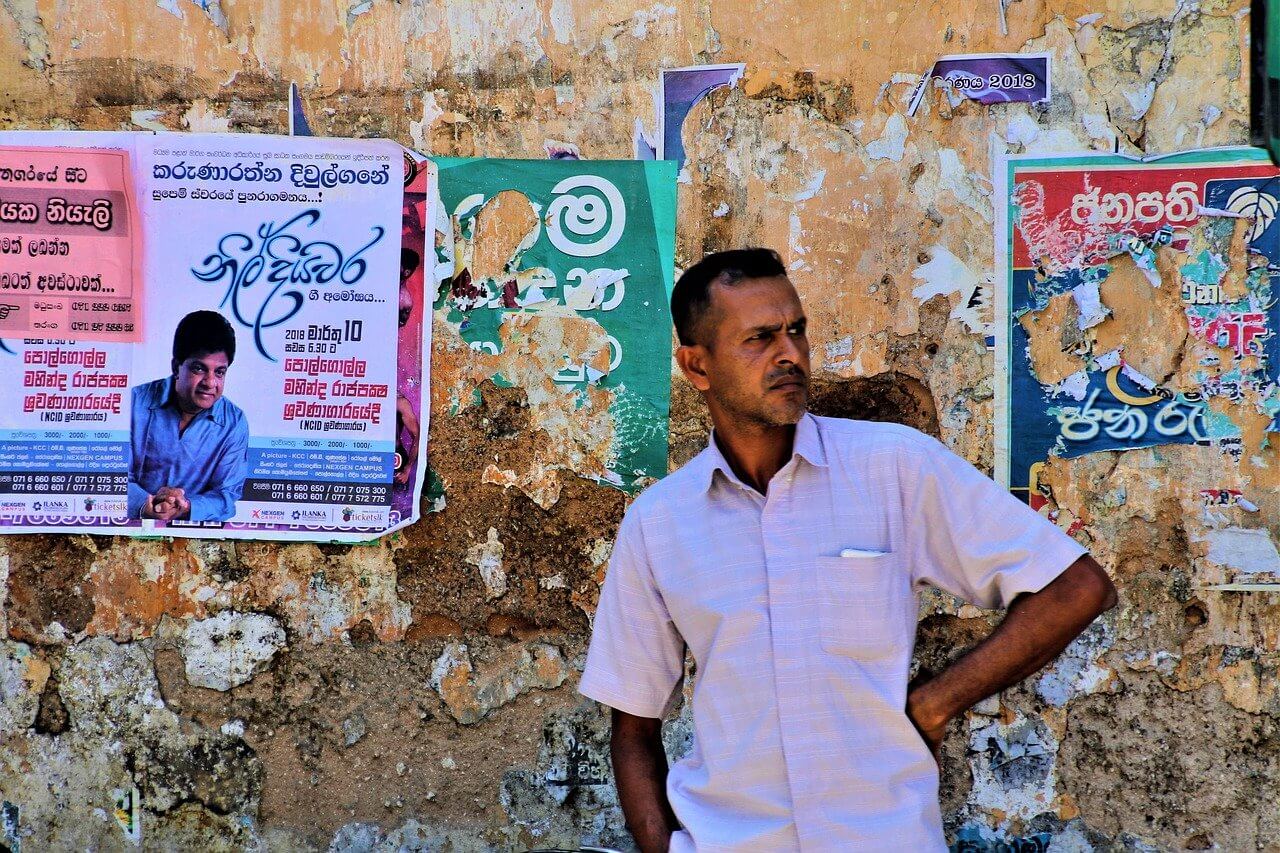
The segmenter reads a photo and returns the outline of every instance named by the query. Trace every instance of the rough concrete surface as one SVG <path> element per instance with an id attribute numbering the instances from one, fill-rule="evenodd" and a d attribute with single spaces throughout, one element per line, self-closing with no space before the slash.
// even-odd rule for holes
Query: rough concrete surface
<path id="1" fill-rule="evenodd" d="M 697 105 L 686 122 L 676 262 L 683 267 L 710 250 L 760 243 L 780 250 L 810 314 L 817 412 L 905 422 L 931 433 L 982 468 L 992 468 L 992 359 L 982 337 L 991 312 L 994 153 L 1099 150 L 1146 154 L 1247 141 L 1249 5 L 1241 0 L 1004 0 L 903 4 L 886 0 L 669 0 L 444 0 L 67 2 L 0 0 L 0 127 L 283 132 L 288 82 L 297 81 L 317 134 L 388 137 L 437 155 L 543 157 L 547 140 L 574 145 L 588 158 L 630 158 L 636 119 L 652 133 L 658 69 L 707 62 L 746 62 L 743 81 Z M 607 719 L 574 691 L 624 494 L 589 481 L 611 439 L 609 422 L 580 422 L 549 398 L 541 378 L 567 336 L 588 334 L 561 321 L 521 329 L 524 343 L 500 356 L 471 351 L 443 315 L 435 320 L 430 464 L 444 487 L 443 508 L 404 533 L 368 547 L 144 541 L 92 537 L 8 536 L 0 553 L 0 843 L 25 849 L 508 850 L 594 843 L 628 847 L 607 764 Z M 1163 447 L 1053 461 L 1046 472 L 1060 515 L 1117 579 L 1122 603 L 1049 669 L 956 720 L 944 748 L 943 806 L 950 841 L 971 850 L 1280 850 L 1280 597 L 1203 589 L 1241 567 L 1276 563 L 1276 449 L 1207 467 L 1196 447 Z M 942 53 L 1042 50 L 1053 54 L 1055 95 L 1047 106 L 926 103 L 914 118 L 905 109 L 920 74 Z M 1178 372 L 1182 352 L 1198 345 L 1173 305 L 1176 287 L 1100 294 L 1111 313 L 1091 333 L 1124 337 L 1128 358 L 1159 378 Z M 931 593 L 922 600 L 918 665 L 935 669 L 988 633 L 996 617 Z M 1213 533 L 1198 490 L 1247 485 L 1264 512 L 1247 535 Z M 709 426 L 696 394 L 674 379 L 670 464 L 680 465 L 700 449 Z M 1039 371 L 1066 376 L 1078 369 L 1058 329 L 1076 327 L 1070 299 L 1030 330 Z M 1246 264 L 1238 235 L 1208 234 L 1234 267 Z M 688 748 L 689 721 L 682 716 L 667 728 L 672 755 Z M 476 263 L 505 264 L 499 238 Z M 498 371 L 516 379 L 504 389 L 484 380 Z"/>

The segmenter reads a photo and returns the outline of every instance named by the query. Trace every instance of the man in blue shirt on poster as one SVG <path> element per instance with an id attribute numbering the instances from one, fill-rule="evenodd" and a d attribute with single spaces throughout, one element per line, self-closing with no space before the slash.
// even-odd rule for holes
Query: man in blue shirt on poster
<path id="1" fill-rule="evenodd" d="M 247 474 L 248 423 L 243 411 L 223 396 L 225 377 L 235 355 L 235 335 L 231 324 L 216 311 L 203 310 L 190 313 L 179 322 L 174 335 L 170 375 L 132 388 L 131 433 L 132 458 L 128 484 L 128 517 L 162 520 L 225 521 L 234 516 Z"/>

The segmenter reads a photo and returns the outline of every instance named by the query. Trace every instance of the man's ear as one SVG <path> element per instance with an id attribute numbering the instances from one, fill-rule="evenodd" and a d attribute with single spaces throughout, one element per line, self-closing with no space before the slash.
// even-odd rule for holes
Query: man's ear
<path id="1" fill-rule="evenodd" d="M 171 358 L 171 375 L 176 376 L 179 370 L 179 361 L 175 358 Z"/>
<path id="2" fill-rule="evenodd" d="M 699 344 L 693 345 L 680 345 L 675 352 L 676 359 L 682 371 L 686 377 L 696 389 L 702 392 L 709 390 L 710 382 L 707 374 L 706 363 L 708 354 L 706 348 Z"/>

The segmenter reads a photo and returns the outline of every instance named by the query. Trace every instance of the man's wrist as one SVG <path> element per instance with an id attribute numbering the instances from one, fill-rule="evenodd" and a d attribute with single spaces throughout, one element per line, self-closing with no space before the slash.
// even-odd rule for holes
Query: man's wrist
<path id="1" fill-rule="evenodd" d="M 935 731 L 944 728 L 955 713 L 948 707 L 938 687 L 937 679 L 932 679 L 917 686 L 909 692 L 907 700 L 907 709 L 910 716 L 917 726 L 928 731 Z"/>

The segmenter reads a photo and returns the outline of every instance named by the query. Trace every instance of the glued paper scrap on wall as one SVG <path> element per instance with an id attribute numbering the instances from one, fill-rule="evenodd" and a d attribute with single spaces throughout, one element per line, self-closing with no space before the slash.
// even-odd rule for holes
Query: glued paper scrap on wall
<path id="1" fill-rule="evenodd" d="M 1054 837 L 1047 832 L 1021 837 L 999 836 L 983 824 L 967 824 L 956 833 L 956 840 L 951 849 L 955 853 L 1005 853 L 1048 853 Z"/>
<path id="2" fill-rule="evenodd" d="M 0 340 L 0 518 L 0 532 L 83 532 L 215 538 L 263 538 L 311 541 L 368 541 L 415 519 L 423 469 L 422 385 L 429 345 L 422 290 L 423 224 L 433 222 L 430 163 L 415 168 L 395 142 L 256 135 L 45 132 L 5 132 L 0 143 L 121 150 L 130 154 L 143 234 L 143 338 L 137 343 L 78 343 L 59 338 L 10 337 Z"/>
<path id="3" fill-rule="evenodd" d="M 682 137 L 683 123 L 696 104 L 717 88 L 734 85 L 743 74 L 745 67 L 742 63 L 698 66 L 663 70 L 661 74 L 659 104 L 660 112 L 658 126 L 659 133 L 657 159 L 677 161 L 678 168 L 683 168 L 686 160 Z"/>
<path id="4" fill-rule="evenodd" d="M 439 187 L 443 209 L 450 213 L 455 234 L 454 275 L 436 303 L 446 320 L 459 325 L 463 339 L 474 349 L 500 355 L 522 327 L 511 320 L 548 320 L 548 336 L 563 335 L 567 347 L 570 327 L 579 328 L 599 344 L 590 352 L 567 353 L 550 368 L 550 387 L 575 399 L 575 410 L 606 405 L 615 428 L 607 473 L 600 480 L 630 491 L 666 474 L 670 377 L 670 296 L 674 275 L 675 167 L 671 162 L 441 159 Z M 514 384 L 516 375 L 494 375 L 497 384 Z M 541 339 L 522 344 L 537 348 Z"/>
<path id="5" fill-rule="evenodd" d="M 1280 335 L 1280 305 L 1272 295 L 1280 268 L 1280 227 L 1274 224 L 1280 174 L 1260 149 L 1236 148 L 1191 152 L 1143 161 L 1116 155 L 1008 156 L 997 168 L 997 262 L 997 333 L 996 466 L 998 480 L 1035 505 L 1048 500 L 1037 479 L 1045 459 L 1166 444 L 1199 445 L 1235 455 L 1242 451 L 1239 429 L 1229 416 L 1208 407 L 1213 396 L 1273 416 L 1280 410 Z M 1168 323 L 1185 328 L 1183 348 L 1161 362 L 1148 338 L 1164 327 L 1123 328 L 1121 323 L 1152 322 L 1154 308 L 1128 308 L 1123 321 L 1112 308 L 1166 304 L 1173 303 Z M 1168 376 L 1145 376 L 1125 359 L 1126 339 L 1130 350 L 1141 351 Z"/>
<path id="6" fill-rule="evenodd" d="M 0 313 L 0 336 L 54 338 L 63 340 L 129 342 L 141 339 L 143 298 L 138 214 L 128 152 L 61 148 L 0 146 Z"/>
<path id="7" fill-rule="evenodd" d="M 914 116 L 930 86 L 944 90 L 953 107 L 966 98 L 985 104 L 1020 102 L 1038 103 L 1047 101 L 1051 98 L 1050 53 L 1030 54 L 971 54 L 951 55 L 940 57 L 924 77 L 913 95 L 908 111 L 908 116 Z"/>
<path id="8" fill-rule="evenodd" d="M 289 125 L 288 136 L 312 136 L 313 134 L 305 115 L 304 108 L 299 92 L 298 85 L 291 81 L 289 91 Z"/>
<path id="9" fill-rule="evenodd" d="M 657 160 L 656 149 L 645 132 L 641 119 L 636 118 L 633 133 L 633 158 L 637 160 Z"/>
<path id="10" fill-rule="evenodd" d="M 137 787 L 127 789 L 113 789 L 112 793 L 113 801 L 113 816 L 128 840 L 136 844 L 141 843 L 142 828 L 140 802 L 140 793 Z"/>
<path id="11" fill-rule="evenodd" d="M 19 806 L 6 800 L 0 802 L 0 840 L 11 853 L 21 853 L 20 826 L 20 813 Z"/>

